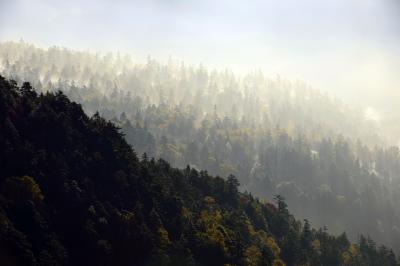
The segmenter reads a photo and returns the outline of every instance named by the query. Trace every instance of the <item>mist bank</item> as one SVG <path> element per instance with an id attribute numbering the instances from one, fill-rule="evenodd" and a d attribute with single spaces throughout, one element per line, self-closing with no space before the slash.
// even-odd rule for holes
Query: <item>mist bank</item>
<path id="1" fill-rule="evenodd" d="M 253 91 L 260 90 L 253 94 L 262 97 L 262 103 L 267 109 L 269 103 L 264 99 L 267 95 L 266 90 L 274 90 L 272 83 L 286 82 L 286 84 L 275 86 L 277 91 L 284 89 L 290 90 L 287 100 L 297 101 L 296 97 L 305 100 L 304 104 L 310 105 L 310 112 L 314 112 L 313 116 L 320 116 L 320 123 L 328 124 L 334 129 L 340 122 L 324 118 L 320 109 L 311 107 L 322 103 L 309 103 L 307 93 L 318 94 L 332 102 L 337 110 L 347 117 L 350 122 L 347 129 L 343 127 L 339 130 L 335 129 L 336 133 L 342 133 L 355 139 L 359 138 L 367 144 L 392 145 L 399 145 L 399 112 L 394 111 L 398 108 L 396 96 L 387 91 L 391 91 L 382 85 L 382 91 L 380 97 L 370 93 L 371 89 L 365 88 L 364 92 L 355 93 L 359 89 L 349 89 L 348 94 L 353 96 L 341 98 L 338 93 L 334 93 L 330 90 L 318 89 L 312 87 L 309 82 L 289 78 L 282 75 L 267 75 L 259 69 L 251 71 L 246 74 L 226 68 L 222 69 L 216 68 L 210 68 L 206 65 L 200 64 L 192 65 L 173 57 L 159 61 L 154 59 L 149 55 L 144 58 L 138 58 L 130 54 L 125 54 L 118 52 L 110 52 L 104 53 L 99 51 L 95 53 L 76 51 L 61 47 L 54 46 L 47 48 L 39 48 L 23 41 L 18 42 L 6 42 L 1 44 L 0 70 L 12 75 L 12 68 L 25 67 L 24 64 L 28 64 L 28 58 L 32 57 L 32 63 L 37 68 L 32 71 L 39 73 L 39 81 L 47 87 L 56 86 L 59 80 L 69 83 L 73 80 L 76 85 L 83 86 L 90 86 L 90 80 L 86 77 L 79 77 L 68 70 L 77 72 L 90 71 L 97 75 L 105 75 L 109 82 L 105 84 L 97 84 L 97 89 L 105 90 L 105 85 L 114 82 L 120 83 L 114 85 L 121 89 L 129 91 L 131 86 L 124 80 L 124 75 L 140 75 L 139 71 L 144 69 L 150 64 L 154 64 L 158 67 L 168 69 L 169 74 L 174 75 L 174 82 L 184 79 L 183 72 L 202 72 L 214 78 L 215 87 L 208 89 L 220 91 L 224 85 L 221 76 L 232 80 L 240 93 L 244 93 L 247 88 L 251 87 Z M 39 66 L 40 56 L 48 57 L 52 53 L 62 58 L 48 58 L 41 63 L 47 65 Z M 28 72 L 18 71 L 18 76 L 29 80 Z M 371 141 L 373 134 L 379 135 L 379 142 Z M 49 66 L 61 69 L 52 72 Z M 154 103 L 155 96 L 154 92 L 150 99 Z M 357 120 L 357 126 L 351 125 Z M 150 92 L 155 88 L 148 88 Z M 351 77 L 351 71 L 347 74 Z M 21 73 L 27 74 L 21 77 Z M 358 127 L 362 124 L 367 126 Z M 363 101 L 366 97 L 370 99 Z M 100 66 L 105 69 L 100 70 Z M 358 99 L 357 103 L 353 100 Z M 179 99 L 174 102 L 178 103 Z"/>
<path id="2" fill-rule="evenodd" d="M 137 153 L 166 160 L 175 166 L 206 170 L 210 173 L 224 177 L 233 174 L 239 179 L 241 190 L 246 190 L 264 199 L 270 199 L 271 195 L 280 194 L 286 197 L 291 211 L 300 217 L 309 218 L 313 225 L 321 226 L 328 225 L 330 231 L 338 234 L 344 231 L 355 241 L 360 234 L 370 234 L 379 243 L 385 243 L 398 251 L 400 244 L 400 236 L 397 226 L 400 222 L 400 212 L 398 208 L 400 173 L 400 152 L 398 147 L 386 147 L 376 120 L 374 110 L 365 111 L 344 103 L 303 83 L 288 80 L 281 77 L 269 78 L 258 71 L 244 77 L 239 77 L 228 71 L 210 71 L 203 66 L 193 67 L 171 61 L 164 64 L 149 57 L 145 63 L 135 63 L 130 57 L 95 54 L 54 47 L 47 49 L 40 49 L 25 43 L 8 43 L 2 45 L 2 63 L 4 74 L 21 82 L 28 79 L 41 92 L 61 90 L 72 99 L 80 103 L 88 114 L 98 114 L 113 121 L 122 129 L 126 139 L 134 148 Z"/>
<path id="3" fill-rule="evenodd" d="M 251 4 L 240 1 L 159 1 L 89 1 L 39 1 L 17 0 L 0 2 L 0 41 L 17 40 L 22 37 L 43 47 L 59 45 L 81 50 L 98 50 L 104 53 L 118 50 L 122 53 L 133 53 L 134 59 L 146 63 L 147 54 L 166 62 L 170 56 L 191 65 L 203 65 L 223 71 L 227 67 L 237 75 L 245 75 L 250 72 L 260 70 L 268 77 L 281 76 L 290 80 L 301 80 L 313 87 L 339 98 L 352 105 L 358 105 L 369 115 L 373 109 L 373 115 L 368 117 L 379 121 L 381 130 L 389 139 L 389 144 L 399 144 L 399 128 L 400 78 L 398 71 L 400 67 L 400 20 L 400 6 L 397 0 L 340 0 L 336 1 L 290 0 L 282 2 L 253 0 Z"/>

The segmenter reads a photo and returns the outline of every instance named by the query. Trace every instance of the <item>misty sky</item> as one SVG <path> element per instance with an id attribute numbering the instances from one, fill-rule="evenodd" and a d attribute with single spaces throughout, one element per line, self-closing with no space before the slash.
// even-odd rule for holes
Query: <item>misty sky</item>
<path id="1" fill-rule="evenodd" d="M 200 63 L 210 67 L 228 68 L 241 73 L 261 68 L 268 76 L 277 74 L 293 79 L 300 79 L 319 89 L 328 90 L 348 101 L 361 101 L 364 105 L 377 109 L 381 116 L 400 112 L 400 19 L 400 0 L 284 0 L 228 1 L 158 0 L 142 1 L 94 0 L 90 1 L 74 0 L 65 1 L 52 0 L 0 0 L 0 41 L 23 39 L 42 46 L 56 45 L 80 49 L 129 52 L 141 60 L 149 53 L 155 58 L 164 60 L 169 56 L 196 65 Z"/>

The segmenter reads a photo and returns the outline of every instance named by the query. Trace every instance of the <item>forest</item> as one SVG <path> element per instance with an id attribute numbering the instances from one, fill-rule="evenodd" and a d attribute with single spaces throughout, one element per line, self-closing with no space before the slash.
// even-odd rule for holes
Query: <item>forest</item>
<path id="1" fill-rule="evenodd" d="M 372 246 L 384 244 L 396 252 L 400 252 L 400 208 L 400 154 L 398 146 L 391 146 L 374 121 L 365 119 L 363 111 L 356 106 L 350 106 L 301 82 L 287 80 L 281 77 L 269 78 L 257 71 L 241 78 L 228 71 L 209 70 L 202 65 L 195 67 L 171 60 L 164 64 L 149 57 L 146 63 L 135 63 L 131 57 L 118 54 L 94 54 L 57 47 L 42 49 L 25 42 L 6 42 L 0 44 L 0 73 L 20 85 L 27 81 L 47 97 L 66 97 L 80 104 L 93 121 L 110 121 L 139 157 L 137 164 L 149 166 L 157 177 L 161 162 L 168 165 L 167 177 L 191 175 L 186 172 L 196 173 L 212 183 L 209 188 L 197 187 L 186 176 L 180 181 L 196 192 L 196 201 L 204 203 L 203 196 L 220 208 L 220 215 L 234 215 L 225 213 L 225 205 L 217 199 L 218 192 L 211 188 L 216 181 L 221 187 L 227 186 L 221 178 L 212 179 L 209 175 L 223 177 L 235 176 L 240 204 L 234 208 L 249 215 L 246 205 L 239 205 L 245 201 L 252 205 L 262 217 L 263 224 L 249 224 L 271 236 L 286 256 L 293 253 L 285 251 L 285 241 L 272 227 L 269 211 L 276 195 L 285 200 L 283 205 L 299 220 L 307 219 L 315 228 L 323 228 L 312 233 L 313 241 L 325 236 L 333 241 L 339 237 L 357 243 L 361 253 L 362 241 Z M 293 221 L 293 237 L 300 239 L 304 224 Z M 343 259 L 343 247 L 339 250 L 330 246 L 336 255 L 330 255 L 339 260 Z M 289 265 L 304 265 L 284 257 L 276 256 Z M 178 185 L 165 179 L 161 190 Z M 69 158 L 58 162 L 67 167 L 75 159 Z M 92 159 L 80 151 L 81 160 L 90 162 Z M 313 265 L 320 265 L 312 258 L 307 254 L 307 261 Z M 55 139 L 57 132 L 56 126 L 53 133 L 45 138 Z M 245 257 L 241 262 L 224 260 L 224 263 L 243 264 Z M 82 137 L 67 136 L 80 143 Z M 183 197 L 174 187 L 174 197 Z M 19 172 L 9 176 L 32 175 Z M 337 261 L 322 265 L 341 265 Z M 111 155 L 99 155 L 99 160 Z M 256 246 L 263 255 L 263 247 Z M 321 253 L 315 259 L 323 260 Z M 185 170 L 172 170 L 174 166 Z M 187 206 L 188 210 L 193 211 L 193 206 Z M 196 262 L 199 257 L 192 253 Z M 200 262 L 207 266 L 211 262 Z M 61 146 L 54 140 L 55 147 Z"/>
<path id="2" fill-rule="evenodd" d="M 172 167 L 166 160 L 151 158 L 145 154 L 138 156 L 117 125 L 96 113 L 90 117 L 86 115 L 80 104 L 72 101 L 62 92 L 37 92 L 27 81 L 18 87 L 17 82 L 0 76 L 0 170 L 0 260 L 2 265 L 398 265 L 394 250 L 378 244 L 369 237 L 361 235 L 356 242 L 350 242 L 345 232 L 335 237 L 328 233 L 326 227 L 315 229 L 308 220 L 300 221 L 291 214 L 283 196 L 275 195 L 274 202 L 260 199 L 247 192 L 239 192 L 240 181 L 233 175 L 222 178 L 188 165 L 180 169 Z"/>

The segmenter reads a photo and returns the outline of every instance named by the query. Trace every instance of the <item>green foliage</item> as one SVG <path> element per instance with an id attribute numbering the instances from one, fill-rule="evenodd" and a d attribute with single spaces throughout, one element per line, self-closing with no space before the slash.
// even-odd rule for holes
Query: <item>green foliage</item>
<path id="1" fill-rule="evenodd" d="M 233 176 L 223 179 L 193 168 L 177 169 L 165 161 L 147 158 L 139 159 L 124 139 L 122 134 L 115 125 L 96 114 L 92 118 L 87 117 L 78 104 L 72 102 L 62 93 L 35 94 L 27 83 L 23 89 L 18 89 L 15 84 L 0 77 L 0 196 L 0 258 L 2 263 L 8 265 L 337 265 L 356 262 L 360 265 L 375 265 L 376 261 L 381 261 L 388 265 L 396 265 L 396 258 L 392 251 L 384 247 L 377 247 L 373 240 L 361 238 L 358 244 L 350 244 L 344 235 L 337 237 L 329 235 L 324 231 L 313 230 L 307 222 L 302 226 L 289 212 L 282 196 L 276 196 L 277 205 L 263 203 L 249 194 L 238 192 L 239 181 Z"/>
<path id="2" fill-rule="evenodd" d="M 283 195 L 294 216 L 310 219 L 313 225 L 320 227 L 327 225 L 332 233 L 337 234 L 346 231 L 351 241 L 356 241 L 360 234 L 368 234 L 380 244 L 385 244 L 399 251 L 400 243 L 400 210 L 397 206 L 400 199 L 400 151 L 398 147 L 389 147 L 381 138 L 382 126 L 365 119 L 363 111 L 354 106 L 348 106 L 299 82 L 291 82 L 280 77 L 270 79 L 257 71 L 240 79 L 229 72 L 208 71 L 202 66 L 196 68 L 170 62 L 162 64 L 150 58 L 145 64 L 133 64 L 128 58 L 72 51 L 65 48 L 53 47 L 46 50 L 37 48 L 29 43 L 0 43 L 0 69 L 5 76 L 16 79 L 22 88 L 15 88 L 15 92 L 34 99 L 38 95 L 26 81 L 30 81 L 41 92 L 62 90 L 64 94 L 54 94 L 60 103 L 66 100 L 65 95 L 82 105 L 86 113 L 110 119 L 121 129 L 127 141 L 139 155 L 146 153 L 148 158 L 162 158 L 175 167 L 183 168 L 188 165 L 192 168 L 206 170 L 209 174 L 224 177 L 233 174 L 241 184 L 240 190 L 246 190 L 264 200 L 272 200 L 272 195 L 278 194 Z M 31 115 L 37 119 L 34 112 L 47 112 L 46 130 L 54 131 L 49 140 L 55 150 L 61 147 L 57 139 L 64 135 L 79 140 L 68 127 L 55 127 L 57 121 L 62 121 L 70 115 L 60 115 L 56 106 L 41 105 L 38 111 L 32 101 L 25 101 L 22 105 L 25 110 L 33 110 Z M 4 121 L 4 130 L 13 139 L 21 137 L 14 123 L 7 117 Z M 238 199 L 227 189 L 220 195 L 226 201 L 236 204 Z M 47 154 L 40 151 L 37 157 L 42 158 L 33 164 L 47 159 Z M 107 163 L 99 163 L 97 170 L 107 171 Z M 57 155 L 56 164 L 63 169 L 64 161 Z M 118 173 L 118 182 L 128 185 L 123 175 Z M 95 152 L 90 158 L 100 159 L 102 152 Z M 27 172 L 21 170 L 16 176 L 23 176 Z M 0 110 L 0 116 L 6 114 L 8 110 Z M 81 114 L 77 113 L 71 117 L 78 119 Z M 400 126 L 390 122 L 391 128 Z M 13 149 L 8 142 L 6 149 Z M 102 118 L 97 123 L 106 123 Z M 31 175 L 37 181 L 38 175 Z"/>

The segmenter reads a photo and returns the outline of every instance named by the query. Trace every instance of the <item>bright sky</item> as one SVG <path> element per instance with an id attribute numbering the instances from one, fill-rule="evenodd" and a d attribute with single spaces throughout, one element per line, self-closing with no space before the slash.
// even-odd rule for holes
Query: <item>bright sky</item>
<path id="1" fill-rule="evenodd" d="M 381 115 L 400 114 L 400 0 L 248 0 L 206 0 L 202 1 L 186 0 L 155 0 L 143 1 L 103 0 L 51 0 L 0 0 L 0 41 L 21 39 L 43 46 L 56 45 L 79 49 L 90 49 L 129 52 L 141 59 L 150 53 L 154 58 L 164 59 L 170 56 L 196 65 L 200 63 L 210 67 L 228 68 L 241 73 L 261 68 L 268 76 L 277 74 L 293 79 L 300 79 L 319 89 L 327 90 L 349 101 L 359 102 Z"/>

